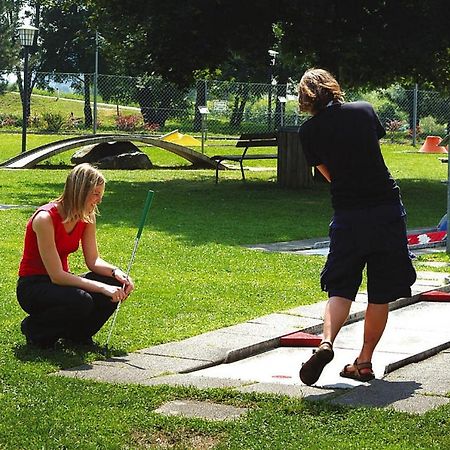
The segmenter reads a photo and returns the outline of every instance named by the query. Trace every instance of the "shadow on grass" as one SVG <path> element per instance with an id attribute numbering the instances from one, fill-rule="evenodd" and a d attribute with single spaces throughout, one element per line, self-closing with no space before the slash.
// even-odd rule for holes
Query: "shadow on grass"
<path id="1" fill-rule="evenodd" d="M 376 407 L 380 408 L 390 406 L 397 402 L 411 398 L 422 389 L 422 384 L 415 381 L 391 381 L 380 379 L 375 379 L 368 384 L 358 386 L 349 390 L 336 389 L 333 393 L 316 394 L 305 396 L 304 399 L 313 402 L 326 402 L 338 408 L 345 407 Z M 309 408 L 315 409 L 314 404 Z"/>
<path id="2" fill-rule="evenodd" d="M 24 344 L 15 345 L 14 352 L 17 359 L 26 362 L 40 362 L 45 361 L 57 366 L 60 370 L 88 364 L 95 360 L 104 360 L 111 358 L 123 356 L 127 354 L 126 350 L 114 348 L 109 348 L 97 344 L 91 347 L 80 345 L 72 345 L 61 340 L 51 349 L 42 349 Z"/>
<path id="3" fill-rule="evenodd" d="M 166 233 L 188 245 L 202 245 L 210 243 L 218 243 L 226 245 L 238 245 L 284 241 L 326 236 L 332 212 L 328 186 L 318 182 L 310 188 L 297 190 L 280 188 L 274 179 L 253 179 L 245 183 L 240 180 L 223 180 L 216 185 L 212 171 L 185 172 L 148 172 L 140 171 L 128 174 L 116 171 L 108 182 L 106 192 L 100 209 L 99 226 L 103 225 L 133 228 L 137 230 L 148 190 L 153 190 L 155 194 L 147 222 L 147 229 Z M 438 180 L 399 179 L 403 200 L 408 212 L 408 227 L 436 226 L 446 210 L 446 186 Z M 63 183 L 37 181 L 33 179 L 26 190 L 14 193 L 10 203 L 38 205 L 50 200 L 62 190 Z M 23 209 L 23 214 L 29 216 L 31 211 Z M 148 174 L 149 181 L 141 181 Z"/>

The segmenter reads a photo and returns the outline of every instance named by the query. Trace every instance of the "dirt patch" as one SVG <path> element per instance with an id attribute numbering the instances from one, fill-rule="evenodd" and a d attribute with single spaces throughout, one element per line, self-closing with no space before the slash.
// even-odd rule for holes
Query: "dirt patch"
<path id="1" fill-rule="evenodd" d="M 135 431 L 132 435 L 132 440 L 133 444 L 142 449 L 178 449 L 201 450 L 207 450 L 215 448 L 223 439 L 222 435 L 212 435 L 196 433 L 189 430 L 184 430 L 168 431 L 158 430 L 150 435 L 148 433 L 140 431 Z"/>

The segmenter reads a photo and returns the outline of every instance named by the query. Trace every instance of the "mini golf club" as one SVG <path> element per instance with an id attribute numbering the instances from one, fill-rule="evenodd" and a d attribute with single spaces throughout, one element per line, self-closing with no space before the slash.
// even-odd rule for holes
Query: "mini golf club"
<path id="1" fill-rule="evenodd" d="M 147 196 L 142 214 L 140 223 L 137 235 L 134 242 L 134 246 L 131 257 L 129 261 L 126 273 L 126 278 L 128 279 L 131 269 L 133 263 L 135 258 L 140 239 L 152 201 L 154 193 L 153 191 L 149 190 Z M 106 349 L 108 348 L 119 310 L 122 302 L 118 302 L 117 308 L 115 310 L 111 324 L 109 332 L 106 343 Z"/>

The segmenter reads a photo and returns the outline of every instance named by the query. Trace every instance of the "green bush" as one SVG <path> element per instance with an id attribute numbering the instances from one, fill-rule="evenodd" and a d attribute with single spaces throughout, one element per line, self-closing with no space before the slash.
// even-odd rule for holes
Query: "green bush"
<path id="1" fill-rule="evenodd" d="M 55 132 L 59 132 L 62 128 L 65 122 L 65 120 L 62 114 L 60 113 L 54 113 L 46 112 L 42 114 L 42 116 L 45 126 L 44 131 Z"/>
<path id="2" fill-rule="evenodd" d="M 428 116 L 420 119 L 420 124 L 421 134 L 424 136 L 432 136 L 430 135 L 442 136 L 446 134 L 445 125 L 438 123 L 436 119 L 432 116 Z"/>

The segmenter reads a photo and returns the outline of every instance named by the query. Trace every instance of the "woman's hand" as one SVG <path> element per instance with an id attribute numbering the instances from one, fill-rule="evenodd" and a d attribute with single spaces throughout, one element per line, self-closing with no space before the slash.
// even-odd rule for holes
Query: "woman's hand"
<path id="1" fill-rule="evenodd" d="M 127 296 L 134 290 L 134 284 L 133 280 L 129 277 L 127 277 L 125 273 L 120 269 L 116 267 L 113 274 L 115 279 L 121 283 Z"/>
<path id="2" fill-rule="evenodd" d="M 112 302 L 116 302 L 114 303 L 120 302 L 126 299 L 128 295 L 125 290 L 125 289 L 119 286 L 115 286 L 106 284 L 103 285 L 102 293 L 105 295 L 110 297 Z"/>

